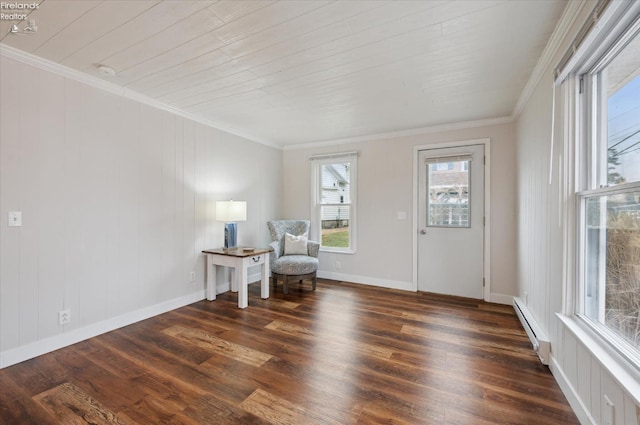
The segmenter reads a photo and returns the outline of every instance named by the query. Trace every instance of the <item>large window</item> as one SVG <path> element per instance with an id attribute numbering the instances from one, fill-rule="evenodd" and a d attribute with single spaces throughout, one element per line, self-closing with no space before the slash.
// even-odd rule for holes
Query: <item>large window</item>
<path id="1" fill-rule="evenodd" d="M 640 25 L 636 22 L 604 53 L 594 60 L 594 65 L 580 76 L 580 114 L 583 155 L 579 168 L 584 176 L 581 180 L 582 190 L 578 193 L 580 221 L 580 260 L 581 280 L 578 312 L 596 331 L 637 365 L 640 365 Z"/>
<path id="2" fill-rule="evenodd" d="M 351 253 L 355 252 L 356 186 L 357 153 L 348 154 L 312 156 L 313 206 L 313 223 L 321 244 L 321 250 Z"/>

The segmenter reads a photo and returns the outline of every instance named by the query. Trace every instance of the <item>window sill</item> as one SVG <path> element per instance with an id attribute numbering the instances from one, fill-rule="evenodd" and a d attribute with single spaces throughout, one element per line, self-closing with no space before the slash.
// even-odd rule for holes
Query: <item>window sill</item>
<path id="1" fill-rule="evenodd" d="M 640 404 L 640 372 L 615 350 L 608 345 L 604 340 L 580 320 L 574 316 L 568 316 L 558 313 L 555 314 L 561 321 L 574 335 L 600 364 L 629 395 L 636 404 Z"/>
<path id="2" fill-rule="evenodd" d="M 350 254 L 352 255 L 356 253 L 356 251 L 354 250 L 343 250 L 339 249 L 323 248 L 322 247 L 318 250 L 321 252 L 331 253 L 338 254 Z"/>

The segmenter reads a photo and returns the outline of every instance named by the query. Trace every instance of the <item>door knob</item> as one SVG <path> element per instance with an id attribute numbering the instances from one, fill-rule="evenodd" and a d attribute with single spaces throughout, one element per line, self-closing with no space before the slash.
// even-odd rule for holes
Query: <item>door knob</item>
<path id="1" fill-rule="evenodd" d="M 421 229 L 420 232 L 421 235 L 425 235 L 427 233 L 426 229 Z"/>

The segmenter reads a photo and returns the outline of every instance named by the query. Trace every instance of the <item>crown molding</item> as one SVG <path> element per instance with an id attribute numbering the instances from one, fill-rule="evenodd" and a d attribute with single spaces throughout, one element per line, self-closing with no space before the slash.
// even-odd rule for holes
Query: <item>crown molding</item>
<path id="1" fill-rule="evenodd" d="M 417 128 L 390 132 L 336 139 L 305 143 L 283 145 L 282 150 L 292 150 L 331 146 L 379 140 L 420 135 L 474 128 L 505 124 L 511 123 L 515 120 L 510 116 L 504 116 L 495 118 L 479 120 L 458 122 Z"/>
<path id="2" fill-rule="evenodd" d="M 225 125 L 196 115 L 178 108 L 168 105 L 157 100 L 132 90 L 79 71 L 7 45 L 0 42 L 0 56 L 4 56 L 34 67 L 44 70 L 98 89 L 104 91 L 162 110 L 224 132 L 261 144 L 278 149 L 282 149 L 282 145 L 262 139 L 261 139 Z"/>
<path id="3" fill-rule="evenodd" d="M 4 56 L 55 74 L 134 101 L 159 109 L 248 140 L 281 150 L 301 149 L 312 147 L 352 143 L 440 132 L 508 123 L 513 121 L 513 117 L 502 117 L 483 120 L 470 121 L 438 125 L 398 131 L 313 142 L 298 144 L 281 144 L 264 140 L 182 110 L 163 103 L 135 91 L 104 80 L 7 45 L 0 42 L 0 56 Z"/>
<path id="4" fill-rule="evenodd" d="M 512 119 L 515 120 L 519 117 L 537 86 L 541 80 L 554 57 L 557 53 L 563 41 L 579 15 L 588 2 L 588 0 L 573 0 L 568 2 L 554 30 L 528 80 L 516 104 L 512 113 Z"/>

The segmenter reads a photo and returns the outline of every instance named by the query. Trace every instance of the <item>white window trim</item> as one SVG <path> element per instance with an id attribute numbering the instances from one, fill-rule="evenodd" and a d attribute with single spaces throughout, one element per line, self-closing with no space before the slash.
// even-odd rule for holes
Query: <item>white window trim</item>
<path id="1" fill-rule="evenodd" d="M 640 395 L 638 391 L 640 379 L 640 370 L 633 363 L 605 338 L 603 334 L 586 319 L 577 313 L 582 307 L 582 290 L 585 277 L 582 267 L 584 263 L 584 251 L 581 245 L 583 238 L 582 220 L 580 216 L 582 209 L 580 204 L 592 177 L 586 167 L 595 167 L 594 153 L 590 144 L 588 123 L 582 121 L 582 104 L 577 101 L 580 85 L 579 76 L 594 68 L 596 62 L 614 43 L 631 24 L 640 12 L 640 2 L 633 2 L 629 8 L 624 10 L 630 3 L 613 2 L 606 10 L 598 25 L 576 52 L 571 61 L 571 69 L 560 70 L 560 77 L 556 81 L 564 81 L 562 88 L 564 92 L 564 137 L 562 190 L 565 203 L 563 218 L 564 237 L 563 294 L 563 312 L 558 317 L 600 364 L 627 392 L 636 403 L 640 404 Z M 590 190 L 588 194 L 594 194 L 596 190 Z"/>
<path id="2" fill-rule="evenodd" d="M 321 252 L 326 252 L 348 254 L 355 254 L 357 251 L 357 207 L 358 199 L 357 195 L 358 167 L 358 152 L 347 152 L 343 153 L 338 153 L 315 155 L 309 157 L 311 164 L 311 215 L 310 238 L 319 242 Z M 336 163 L 336 162 L 347 161 L 351 163 L 350 172 L 350 188 L 349 221 L 350 245 L 348 248 L 328 247 L 322 246 L 321 235 L 321 203 L 319 202 L 321 194 L 320 183 L 321 179 L 320 175 L 321 165 Z"/>
<path id="3" fill-rule="evenodd" d="M 639 190 L 640 183 L 636 182 L 621 184 L 609 187 L 606 183 L 606 167 L 604 171 L 599 159 L 604 154 L 597 149 L 603 149 L 598 143 L 594 143 L 594 139 L 600 140 L 607 135 L 593 133 L 602 131 L 606 127 L 603 121 L 606 117 L 600 116 L 594 117 L 594 101 L 605 102 L 601 92 L 600 79 L 596 87 L 594 78 L 611 59 L 611 54 L 598 51 L 591 53 L 575 77 L 583 87 L 583 93 L 579 96 L 578 105 L 578 115 L 585 118 L 579 127 L 578 133 L 580 142 L 577 146 L 585 151 L 583 156 L 586 160 L 579 164 L 585 177 L 577 187 L 577 213 L 581 217 L 576 217 L 578 228 L 578 276 L 580 276 L 576 292 L 578 298 L 575 303 L 575 311 L 580 321 L 592 329 L 612 349 L 623 355 L 640 372 L 640 354 L 626 348 L 605 326 L 595 322 L 583 314 L 584 310 L 586 278 L 584 270 L 586 265 L 585 250 L 586 241 L 585 228 L 586 219 L 585 214 L 587 197 L 602 196 Z M 612 33 L 617 36 L 606 46 L 608 52 L 617 52 L 628 41 L 629 35 L 634 33 L 640 29 L 640 19 L 636 19 L 633 25 L 626 24 Z M 604 315 L 604 297 L 600 297 L 600 304 L 601 315 Z M 600 277 L 600 292 L 604 292 L 604 277 Z M 598 110 L 606 107 L 600 104 Z M 600 271 L 604 272 L 603 266 Z M 623 37 L 621 31 L 625 33 Z"/>

